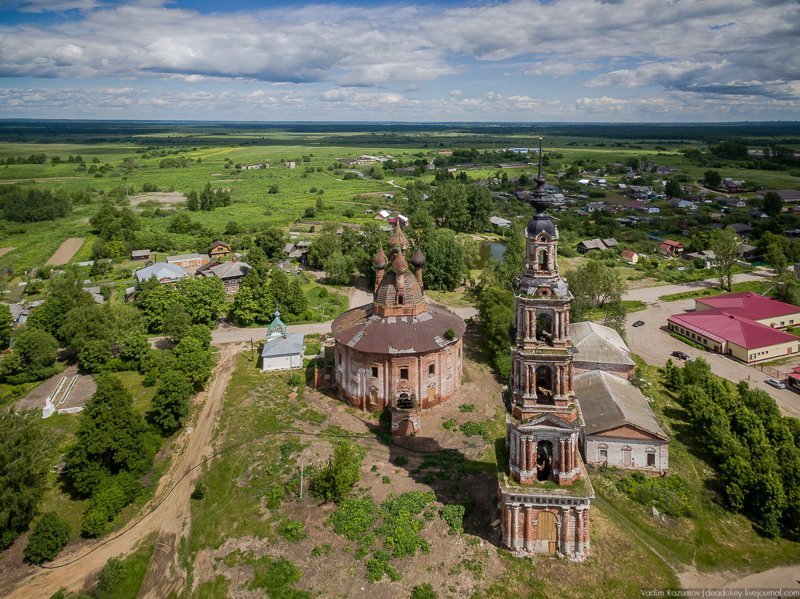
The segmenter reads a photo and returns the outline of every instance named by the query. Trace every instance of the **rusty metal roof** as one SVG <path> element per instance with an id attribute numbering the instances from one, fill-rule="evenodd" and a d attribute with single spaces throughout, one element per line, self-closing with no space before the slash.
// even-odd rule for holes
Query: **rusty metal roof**
<path id="1" fill-rule="evenodd" d="M 332 325 L 332 331 L 337 344 L 342 344 L 365 353 L 390 354 L 403 354 L 424 353 L 437 350 L 455 342 L 463 337 L 466 327 L 464 321 L 457 315 L 444 307 L 434 304 L 428 304 L 426 311 L 416 316 L 393 316 L 381 317 L 373 313 L 373 304 L 368 304 L 345 312 L 335 319 Z M 452 340 L 446 340 L 445 335 L 450 328 L 456 334 Z"/>

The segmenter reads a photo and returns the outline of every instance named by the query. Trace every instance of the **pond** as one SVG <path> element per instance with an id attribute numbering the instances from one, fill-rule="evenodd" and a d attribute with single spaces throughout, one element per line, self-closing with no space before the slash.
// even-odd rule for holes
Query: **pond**
<path id="1" fill-rule="evenodd" d="M 480 257 L 479 268 L 483 268 L 487 263 L 491 257 L 502 264 L 505 251 L 505 244 L 498 242 L 485 242 L 480 243 Z"/>

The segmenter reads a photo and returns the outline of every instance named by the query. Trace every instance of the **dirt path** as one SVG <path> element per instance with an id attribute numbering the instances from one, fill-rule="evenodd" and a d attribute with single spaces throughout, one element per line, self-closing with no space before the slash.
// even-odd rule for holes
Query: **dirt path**
<path id="1" fill-rule="evenodd" d="M 724 571 L 720 572 L 700 573 L 693 571 L 682 573 L 679 577 L 681 585 L 684 589 L 693 588 L 714 588 L 718 587 L 760 589 L 771 588 L 796 589 L 800 588 L 800 563 L 789 566 L 781 566 L 743 577 L 739 574 Z"/>
<path id="2" fill-rule="evenodd" d="M 87 579 L 100 570 L 109 558 L 130 552 L 150 534 L 157 533 L 156 549 L 138 596 L 160 598 L 174 591 L 179 592 L 185 581 L 186 575 L 179 564 L 177 550 L 181 537 L 188 532 L 190 512 L 190 497 L 201 470 L 197 466 L 212 455 L 212 434 L 221 412 L 223 395 L 233 372 L 233 359 L 243 345 L 227 345 L 221 349 L 220 357 L 208 390 L 198 395 L 194 402 L 199 408 L 196 419 L 185 428 L 175 446 L 173 463 L 160 481 L 154 497 L 143 509 L 142 514 L 125 529 L 112 537 L 84 544 L 78 555 L 66 555 L 52 563 L 48 569 L 30 567 L 30 576 L 10 590 L 10 598 L 48 597 L 62 587 L 79 592 Z"/>
<path id="3" fill-rule="evenodd" d="M 15 249 L 16 248 L 12 246 L 8 246 L 6 247 L 0 247 L 0 257 L 1 257 Z"/>
<path id="4" fill-rule="evenodd" d="M 69 262 L 82 246 L 84 242 L 84 238 L 69 238 L 64 241 L 46 263 L 46 265 L 53 266 L 58 266 L 63 265 Z"/>

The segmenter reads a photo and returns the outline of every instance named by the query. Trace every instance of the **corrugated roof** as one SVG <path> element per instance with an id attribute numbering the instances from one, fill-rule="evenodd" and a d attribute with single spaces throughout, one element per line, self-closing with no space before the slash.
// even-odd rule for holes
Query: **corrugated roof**
<path id="1" fill-rule="evenodd" d="M 244 277 L 249 271 L 250 267 L 247 263 L 236 261 L 232 261 L 223 263 L 206 270 L 203 274 L 212 274 L 222 280 L 240 277 Z"/>
<path id="2" fill-rule="evenodd" d="M 780 330 L 772 328 L 755 321 L 724 310 L 710 309 L 697 312 L 673 315 L 668 320 L 696 333 L 720 343 L 728 341 L 747 349 L 753 349 L 772 346 L 798 340 L 795 336 Z"/>
<path id="3" fill-rule="evenodd" d="M 266 341 L 261 353 L 262 358 L 279 357 L 289 355 L 297 355 L 303 352 L 304 344 L 304 335 L 301 333 L 291 333 L 284 337 L 282 336 Z"/>
<path id="4" fill-rule="evenodd" d="M 181 279 L 187 276 L 183 269 L 173 264 L 165 263 L 156 263 L 136 271 L 135 275 L 138 281 L 142 282 L 154 277 L 158 280 L 174 280 Z"/>
<path id="5" fill-rule="evenodd" d="M 428 303 L 426 310 L 417 316 L 401 316 L 383 317 L 373 314 L 373 304 L 368 304 L 347 311 L 335 319 L 332 325 L 332 330 L 336 342 L 366 353 L 392 354 L 405 353 L 422 353 L 437 350 L 463 337 L 466 327 L 464 321 L 457 315 L 444 307 Z M 443 337 L 449 328 L 455 332 L 454 340 L 448 340 Z"/>
<path id="6" fill-rule="evenodd" d="M 604 371 L 595 370 L 577 375 L 574 379 L 575 395 L 581 409 L 584 421 L 586 434 L 594 434 L 628 425 L 667 440 L 667 436 L 659 425 L 647 400 L 637 388 L 627 381 Z"/>
<path id="7" fill-rule="evenodd" d="M 629 366 L 635 366 L 635 362 L 631 358 L 629 350 L 618 333 L 613 328 L 587 321 L 569 324 L 569 332 L 574 350 L 574 359 L 576 363 L 584 362 L 613 364 Z"/>

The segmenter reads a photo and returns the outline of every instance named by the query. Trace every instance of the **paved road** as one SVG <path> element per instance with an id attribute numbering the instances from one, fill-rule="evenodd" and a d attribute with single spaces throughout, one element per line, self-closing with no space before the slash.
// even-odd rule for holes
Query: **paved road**
<path id="1" fill-rule="evenodd" d="M 626 327 L 629 348 L 651 365 L 663 366 L 673 351 L 680 350 L 694 358 L 703 357 L 710 365 L 714 373 L 735 382 L 749 378 L 751 386 L 765 390 L 775 399 L 783 414 L 800 418 L 800 395 L 790 390 L 779 390 L 763 383 L 769 376 L 758 369 L 722 355 L 693 348 L 670 336 L 666 330 L 667 320 L 671 315 L 694 309 L 694 299 L 669 302 L 658 301 L 658 296 L 698 288 L 697 283 L 687 285 L 673 285 L 632 290 L 623 295 L 625 299 L 638 300 L 647 303 L 647 309 L 629 315 Z M 738 275 L 735 281 L 756 280 L 764 276 L 757 273 Z M 643 320 L 645 325 L 635 328 L 631 325 L 638 320 Z M 679 363 L 678 359 L 672 360 Z"/>

